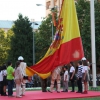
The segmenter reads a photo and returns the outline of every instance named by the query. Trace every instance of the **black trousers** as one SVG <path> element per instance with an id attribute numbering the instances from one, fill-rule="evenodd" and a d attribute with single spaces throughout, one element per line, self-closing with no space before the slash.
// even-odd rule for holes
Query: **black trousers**
<path id="1" fill-rule="evenodd" d="M 75 89 L 75 74 L 72 79 L 71 79 L 70 79 L 72 88 L 73 93 Z M 71 78 L 71 77 L 73 73 L 70 73 L 70 77 Z"/>
<path id="2" fill-rule="evenodd" d="M 79 78 L 77 81 L 78 88 L 78 92 L 82 92 L 82 78 Z"/>
<path id="3" fill-rule="evenodd" d="M 42 92 L 46 92 L 47 84 L 47 79 L 41 79 Z"/>
<path id="4" fill-rule="evenodd" d="M 0 94 L 3 95 L 4 95 L 3 86 L 3 81 L 0 81 Z"/>
<path id="5" fill-rule="evenodd" d="M 71 80 L 72 91 L 74 92 L 75 88 L 75 81 L 73 80 Z"/>

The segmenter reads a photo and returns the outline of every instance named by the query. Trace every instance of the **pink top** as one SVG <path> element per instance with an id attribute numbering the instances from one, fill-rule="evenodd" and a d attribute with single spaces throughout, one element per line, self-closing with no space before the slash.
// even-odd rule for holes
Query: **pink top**
<path id="1" fill-rule="evenodd" d="M 19 68 L 18 66 L 16 70 L 15 68 L 15 79 L 22 79 L 24 77 L 22 75 L 20 65 Z"/>

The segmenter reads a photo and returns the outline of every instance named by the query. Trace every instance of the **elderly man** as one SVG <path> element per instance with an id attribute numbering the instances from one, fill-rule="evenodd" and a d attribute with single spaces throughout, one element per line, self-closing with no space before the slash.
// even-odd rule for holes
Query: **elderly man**
<path id="1" fill-rule="evenodd" d="M 54 85 L 55 79 L 57 82 L 57 93 L 61 92 L 60 91 L 60 82 L 61 78 L 60 74 L 62 67 L 63 66 L 59 66 L 57 67 L 52 71 L 51 76 L 51 83 L 50 90 L 47 90 L 52 93 Z"/>

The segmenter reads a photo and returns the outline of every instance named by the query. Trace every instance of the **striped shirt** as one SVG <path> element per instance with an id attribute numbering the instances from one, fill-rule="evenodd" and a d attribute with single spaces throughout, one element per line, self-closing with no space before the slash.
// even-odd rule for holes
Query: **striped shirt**
<path id="1" fill-rule="evenodd" d="M 77 76 L 78 78 L 82 78 L 82 72 L 83 66 L 81 64 L 79 67 L 78 65 L 78 69 Z"/>

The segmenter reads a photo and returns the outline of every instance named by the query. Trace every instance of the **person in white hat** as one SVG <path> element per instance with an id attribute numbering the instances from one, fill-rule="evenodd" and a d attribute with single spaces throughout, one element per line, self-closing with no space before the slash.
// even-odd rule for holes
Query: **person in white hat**
<path id="1" fill-rule="evenodd" d="M 82 61 L 87 59 L 84 57 L 83 56 Z"/>
<path id="2" fill-rule="evenodd" d="M 28 76 L 26 74 L 26 69 L 27 65 L 24 61 L 24 58 L 21 56 L 19 56 L 18 59 L 19 62 L 20 60 L 20 66 L 23 78 L 24 77 Z M 26 79 L 23 79 L 22 86 L 22 91 L 21 95 L 24 96 L 25 94 L 25 87 Z"/>

